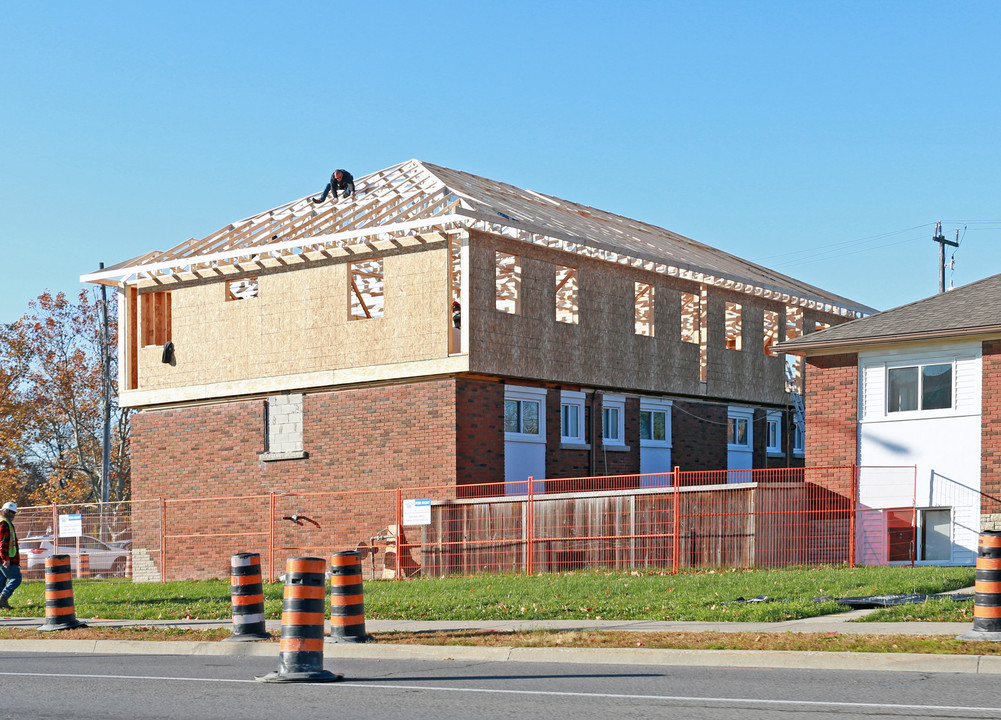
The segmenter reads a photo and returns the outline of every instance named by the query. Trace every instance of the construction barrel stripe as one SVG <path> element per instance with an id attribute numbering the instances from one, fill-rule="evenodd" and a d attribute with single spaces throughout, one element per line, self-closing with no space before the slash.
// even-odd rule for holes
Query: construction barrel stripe
<path id="1" fill-rule="evenodd" d="M 81 627 L 86 625 L 76 619 L 72 580 L 71 561 L 69 555 L 53 555 L 45 560 L 45 622 L 37 629 L 45 631 Z"/>
<path id="2" fill-rule="evenodd" d="M 366 640 L 364 608 L 364 596 L 360 553 L 356 551 L 347 551 L 334 554 L 332 558 L 330 598 L 330 619 L 331 627 L 330 640 L 336 642 L 362 642 Z"/>
<path id="3" fill-rule="evenodd" d="M 271 638 L 266 629 L 263 586 L 260 559 L 260 555 L 256 553 L 242 553 L 231 556 L 231 594 L 233 625 L 233 632 L 228 641 L 248 641 Z"/>
<path id="4" fill-rule="evenodd" d="M 1001 632 L 1001 532 L 993 531 L 985 531 L 980 534 L 975 576 L 974 615 L 973 633 L 983 632 L 992 633 Z"/>

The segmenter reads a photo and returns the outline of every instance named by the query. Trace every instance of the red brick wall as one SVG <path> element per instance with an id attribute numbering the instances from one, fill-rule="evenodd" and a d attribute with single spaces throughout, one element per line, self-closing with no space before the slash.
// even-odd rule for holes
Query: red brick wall
<path id="1" fill-rule="evenodd" d="M 985 341 L 982 345 L 982 387 L 981 492 L 981 513 L 1001 513 L 1001 341 Z"/>
<path id="2" fill-rule="evenodd" d="M 504 482 L 504 385 L 497 382 L 456 379 L 456 402 L 455 421 L 457 470 L 453 468 L 457 485 Z"/>
<path id="3" fill-rule="evenodd" d="M 855 353 L 808 358 L 806 364 L 806 468 L 853 465 L 857 460 L 858 425 L 858 359 Z M 819 482 L 819 476 L 814 474 L 808 476 L 838 493 L 846 495 L 851 494 L 851 480 L 840 473 L 834 482 Z"/>
<path id="4" fill-rule="evenodd" d="M 727 406 L 675 401 L 673 405 L 672 418 L 672 464 L 681 468 L 682 471 L 702 471 L 727 469 Z"/>
<path id="5" fill-rule="evenodd" d="M 546 412 L 546 433 L 547 439 L 546 462 L 546 478 L 570 478 L 583 477 L 590 474 L 590 451 L 582 449 L 564 449 L 560 448 L 561 432 L 561 392 L 557 389 L 550 389 L 547 395 Z M 578 420 L 583 424 L 585 442 L 591 443 L 590 426 L 591 403 L 589 395 L 585 397 L 584 416 Z"/>

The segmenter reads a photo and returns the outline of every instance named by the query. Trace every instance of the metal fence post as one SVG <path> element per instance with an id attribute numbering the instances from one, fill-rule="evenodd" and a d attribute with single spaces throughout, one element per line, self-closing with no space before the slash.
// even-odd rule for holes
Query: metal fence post
<path id="1" fill-rule="evenodd" d="M 269 555 L 268 564 L 269 582 L 275 582 L 275 555 L 276 549 L 275 545 L 276 541 L 275 534 L 275 511 L 276 503 L 275 501 L 276 495 L 275 491 L 269 494 L 269 513 L 268 517 L 269 529 Z"/>
<path id="2" fill-rule="evenodd" d="M 526 562 L 526 574 L 530 576 L 534 571 L 534 510 L 534 476 L 528 476 L 528 485 L 527 502 L 528 506 L 526 536 L 527 545 Z"/>
<path id="3" fill-rule="evenodd" d="M 672 571 L 673 575 L 679 573 L 679 560 L 680 544 L 679 540 L 680 530 L 680 509 L 679 505 L 680 497 L 680 466 L 675 466 L 673 472 L 673 488 L 674 506 L 673 511 L 674 515 L 673 526 Z"/>
<path id="4" fill-rule="evenodd" d="M 395 492 L 395 516 L 397 532 L 396 533 L 396 566 L 394 570 L 394 579 L 397 580 L 401 579 L 401 574 L 400 569 L 402 562 L 403 553 L 405 550 L 401 541 L 403 535 L 402 516 L 402 488 L 397 488 Z"/>
<path id="5" fill-rule="evenodd" d="M 168 563 L 167 559 L 168 555 L 167 550 L 167 534 L 166 530 L 167 526 L 167 507 L 165 498 L 160 498 L 161 504 L 161 583 L 167 582 L 167 567 Z"/>
<path id="6" fill-rule="evenodd" d="M 850 485 L 851 505 L 851 510 L 849 528 L 849 549 L 848 564 L 849 568 L 854 568 L 855 564 L 856 548 L 856 517 L 858 510 L 858 466 L 853 462 L 850 467 L 851 475 Z"/>

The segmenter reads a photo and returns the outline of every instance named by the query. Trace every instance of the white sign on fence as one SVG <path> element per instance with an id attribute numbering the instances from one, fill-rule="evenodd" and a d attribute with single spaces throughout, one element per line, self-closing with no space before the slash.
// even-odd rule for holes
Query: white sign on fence
<path id="1" fill-rule="evenodd" d="M 79 513 L 75 514 L 59 514 L 59 533 L 60 537 L 78 537 L 82 536 L 82 514 Z"/>
<path id="2" fill-rule="evenodd" d="M 431 501 L 429 497 L 422 499 L 407 499 L 403 500 L 402 515 L 403 525 L 429 525 L 431 522 Z"/>

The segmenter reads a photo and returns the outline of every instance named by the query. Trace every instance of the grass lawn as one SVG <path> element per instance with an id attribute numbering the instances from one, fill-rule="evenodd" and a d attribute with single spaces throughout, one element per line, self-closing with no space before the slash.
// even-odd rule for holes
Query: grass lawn
<path id="1" fill-rule="evenodd" d="M 848 596 L 937 593 L 973 586 L 974 567 L 862 567 L 851 569 L 839 566 L 758 570 L 707 571 L 673 575 L 657 572 L 582 572 L 531 576 L 495 575 L 400 581 L 370 581 L 365 583 L 365 612 L 368 619 L 453 620 L 547 619 L 576 619 L 771 622 L 825 615 L 847 610 L 833 599 Z M 77 617 L 115 619 L 230 619 L 229 579 L 145 584 L 135 584 L 122 580 L 74 580 L 74 595 Z M 879 620 L 934 620 L 971 621 L 973 604 L 948 601 L 898 607 L 878 612 Z M 14 615 L 44 617 L 44 582 L 28 581 L 13 595 Z M 283 584 L 264 584 L 267 618 L 280 618 Z M 770 602 L 737 603 L 739 598 L 750 599 L 758 596 L 773 598 Z"/>

